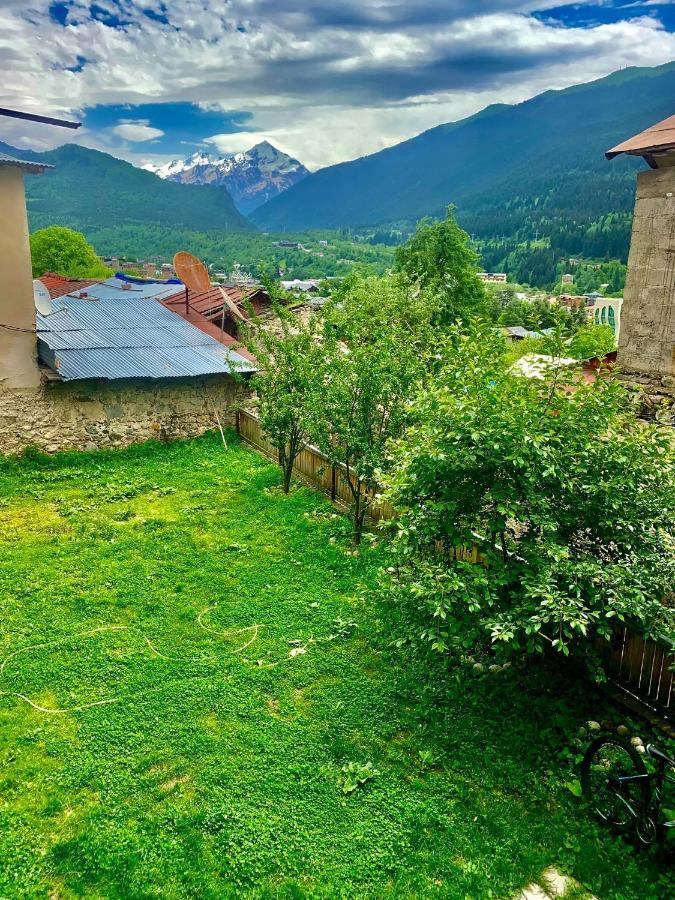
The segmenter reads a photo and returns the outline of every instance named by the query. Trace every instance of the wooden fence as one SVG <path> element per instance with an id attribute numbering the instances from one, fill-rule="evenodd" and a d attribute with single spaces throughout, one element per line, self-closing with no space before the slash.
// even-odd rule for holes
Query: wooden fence
<path id="1" fill-rule="evenodd" d="M 348 507 L 352 502 L 353 498 L 344 466 L 333 466 L 325 455 L 315 447 L 309 446 L 300 453 L 295 462 L 294 474 L 318 488 L 329 496 L 334 501 Z M 237 415 L 237 430 L 243 439 L 273 459 L 278 460 L 277 448 L 264 435 L 257 417 L 245 411 L 240 411 Z M 376 499 L 375 493 L 371 492 L 369 496 L 374 501 L 369 511 L 370 518 L 376 522 L 393 518 L 395 512 L 389 503 Z"/>
<path id="2" fill-rule="evenodd" d="M 648 640 L 626 627 L 617 628 L 613 640 L 600 648 L 605 660 L 605 666 L 610 677 L 623 687 L 661 713 L 671 719 L 675 711 L 675 652 L 664 645 Z"/>
<path id="3" fill-rule="evenodd" d="M 652 641 L 648 641 L 623 626 L 611 642 L 603 642 L 599 648 L 604 658 L 607 672 L 614 681 L 668 719 L 675 714 L 675 653 Z M 325 455 L 313 447 L 307 447 L 296 459 L 295 474 L 330 497 L 332 501 L 347 507 L 353 501 L 344 467 L 333 467 Z M 278 459 L 277 449 L 265 436 L 256 416 L 241 410 L 237 415 L 237 431 L 245 441 L 275 460 Z M 375 522 L 395 518 L 395 512 L 390 503 L 379 500 L 371 507 L 370 516 Z M 456 556 L 472 563 L 485 563 L 486 559 L 475 546 L 456 550 Z"/>

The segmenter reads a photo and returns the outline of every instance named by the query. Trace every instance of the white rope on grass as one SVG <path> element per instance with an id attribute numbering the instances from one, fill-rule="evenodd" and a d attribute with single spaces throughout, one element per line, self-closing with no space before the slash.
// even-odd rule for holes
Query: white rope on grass
<path id="1" fill-rule="evenodd" d="M 180 663 L 213 661 L 213 657 L 174 657 L 166 655 L 156 648 L 149 637 L 136 626 L 113 624 L 70 634 L 57 640 L 29 645 L 12 652 L 0 662 L 0 674 L 4 671 L 9 662 L 18 656 L 27 652 L 60 646 L 81 638 L 105 632 L 129 631 L 138 634 L 152 653 L 156 656 L 167 661 Z M 139 696 L 147 696 L 151 691 L 143 691 L 123 697 L 116 697 L 66 708 L 52 708 L 41 706 L 22 693 L 11 691 L 0 691 L 0 697 L 13 697 L 19 699 L 38 711 L 47 714 L 63 714 L 81 711 L 100 706 L 109 705 Z M 240 654 L 254 643 L 259 635 L 259 630 L 265 626 L 261 624 L 255 624 L 241 628 L 235 628 L 224 631 L 217 631 L 204 624 L 202 620 L 204 616 L 216 608 L 217 604 L 200 612 L 196 620 L 199 626 L 205 631 L 220 637 L 229 637 L 254 632 L 243 645 L 231 652 L 235 655 Z M 269 669 L 290 661 L 294 656 L 268 663 L 261 660 L 254 662 L 246 660 L 258 668 Z M 314 642 L 312 637 L 309 642 Z"/>
<path id="2" fill-rule="evenodd" d="M 221 637 L 229 637 L 247 633 L 252 630 L 254 631 L 253 637 L 242 646 L 233 652 L 237 654 L 248 648 L 258 638 L 259 629 L 265 627 L 263 624 L 255 624 L 239 629 L 230 629 L 226 631 L 217 631 L 204 624 L 203 617 L 217 608 L 218 603 L 203 610 L 197 615 L 197 623 L 205 632 Z"/>
<path id="3" fill-rule="evenodd" d="M 9 696 L 17 698 L 23 701 L 38 711 L 49 714 L 64 714 L 84 710 L 95 707 L 112 704 L 118 702 L 122 698 L 112 698 L 68 708 L 47 708 L 39 705 L 23 694 L 16 692 L 1 691 L 0 697 Z"/>
<path id="4" fill-rule="evenodd" d="M 82 632 L 69 635 L 55 641 L 39 643 L 21 648 L 8 655 L 0 664 L 0 673 L 3 672 L 7 664 L 15 657 L 19 655 L 33 650 L 42 649 L 55 646 L 66 643 L 79 637 L 84 637 L 101 632 L 110 631 L 126 630 L 133 626 L 119 625 L 108 625 Z"/>

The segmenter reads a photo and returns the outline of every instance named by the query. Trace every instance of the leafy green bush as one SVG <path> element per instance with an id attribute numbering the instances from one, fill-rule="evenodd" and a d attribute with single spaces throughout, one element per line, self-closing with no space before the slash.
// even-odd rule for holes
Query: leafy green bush
<path id="1" fill-rule="evenodd" d="M 616 349 L 616 337 L 612 328 L 608 325 L 597 325 L 590 323 L 581 327 L 574 336 L 570 345 L 570 354 L 580 360 L 591 359 L 597 357 L 602 358 Z"/>
<path id="2" fill-rule="evenodd" d="M 486 330 L 465 334 L 454 328 L 446 338 L 441 369 L 412 404 L 413 423 L 391 449 L 393 472 L 386 478 L 388 498 L 400 512 L 389 583 L 391 596 L 406 613 L 406 638 L 422 639 L 439 652 L 481 649 L 497 656 L 541 652 L 547 644 L 566 655 L 578 644 L 596 635 L 608 637 L 616 621 L 631 621 L 652 634 L 675 638 L 674 611 L 662 603 L 675 581 L 675 491 L 673 446 L 669 435 L 637 421 L 624 388 L 608 377 L 564 391 L 565 371 L 552 372 L 545 381 L 511 374 L 501 351 L 499 337 Z M 479 544 L 485 566 L 462 561 L 455 549 Z"/>

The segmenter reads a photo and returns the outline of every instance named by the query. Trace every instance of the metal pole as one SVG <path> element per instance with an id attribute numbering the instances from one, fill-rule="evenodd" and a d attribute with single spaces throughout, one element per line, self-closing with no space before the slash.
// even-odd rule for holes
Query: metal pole
<path id="1" fill-rule="evenodd" d="M 44 124 L 73 129 L 79 129 L 82 123 L 68 121 L 54 118 L 0 107 L 0 115 Z"/>

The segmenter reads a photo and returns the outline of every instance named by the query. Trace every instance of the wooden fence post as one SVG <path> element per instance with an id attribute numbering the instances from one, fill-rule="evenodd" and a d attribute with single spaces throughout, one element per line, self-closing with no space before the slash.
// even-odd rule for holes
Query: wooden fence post
<path id="1" fill-rule="evenodd" d="M 331 501 L 335 502 L 337 493 L 337 474 L 335 466 L 332 466 L 331 487 Z"/>
<path id="2" fill-rule="evenodd" d="M 236 431 L 239 435 L 241 433 L 240 414 L 240 410 L 237 409 L 236 412 L 235 421 L 236 427 Z"/>

